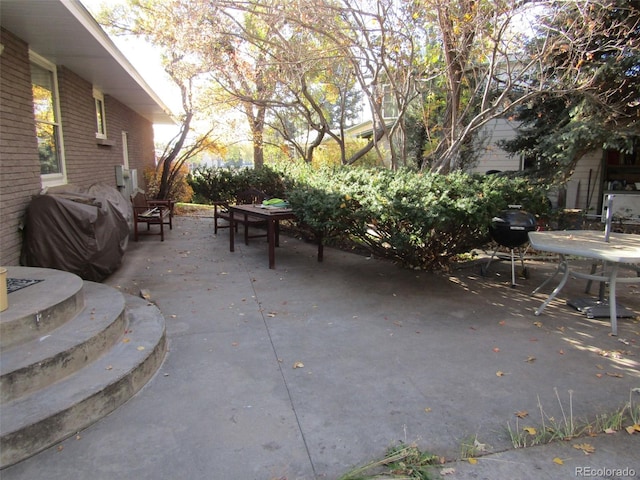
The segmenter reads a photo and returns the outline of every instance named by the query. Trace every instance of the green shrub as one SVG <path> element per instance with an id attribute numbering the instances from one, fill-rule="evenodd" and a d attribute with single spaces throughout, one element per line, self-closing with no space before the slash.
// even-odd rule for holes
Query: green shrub
<path id="1" fill-rule="evenodd" d="M 447 268 L 450 258 L 486 244 L 489 240 L 488 227 L 493 216 L 511 204 L 521 204 L 529 211 L 541 214 L 547 209 L 545 190 L 524 180 L 471 175 L 459 172 L 447 175 L 433 174 L 420 174 L 407 170 L 392 171 L 385 169 L 376 170 L 361 168 L 336 168 L 304 173 L 304 181 L 297 181 L 287 197 L 302 224 L 311 230 L 316 237 L 326 240 L 335 239 L 342 244 L 346 241 L 354 241 L 378 256 L 391 259 L 407 267 L 433 270 Z"/>
<path id="2" fill-rule="evenodd" d="M 233 201 L 237 194 L 251 187 L 262 191 L 271 197 L 283 197 L 285 189 L 284 179 L 282 175 L 269 167 L 264 167 L 258 170 L 252 169 L 235 169 L 203 167 L 195 169 L 188 177 L 189 184 L 193 190 L 195 199 L 199 203 L 210 204 L 215 201 Z"/>
<path id="3" fill-rule="evenodd" d="M 540 215 L 546 214 L 548 207 L 545 188 L 524 178 L 473 175 L 459 172 L 443 175 L 432 173 L 421 174 L 412 171 L 347 167 L 327 167 L 316 169 L 308 165 L 288 163 L 256 170 L 201 169 L 190 177 L 190 183 L 196 194 L 208 203 L 214 200 L 230 200 L 238 192 L 250 186 L 261 189 L 273 197 L 286 198 L 296 214 L 300 231 L 324 243 L 355 244 L 380 257 L 391 259 L 406 267 L 432 270 L 446 268 L 451 258 L 485 245 L 489 240 L 489 227 L 492 217 L 512 204 L 521 204 L 527 211 Z"/>

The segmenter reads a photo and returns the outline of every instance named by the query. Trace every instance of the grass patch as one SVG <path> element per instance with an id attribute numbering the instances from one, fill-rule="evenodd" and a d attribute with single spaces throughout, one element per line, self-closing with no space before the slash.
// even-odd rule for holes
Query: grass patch
<path id="1" fill-rule="evenodd" d="M 178 216 L 200 216 L 213 217 L 214 213 L 214 206 L 212 205 L 197 204 L 191 203 L 184 203 L 180 202 L 175 204 L 174 210 L 174 214 Z"/>
<path id="2" fill-rule="evenodd" d="M 436 478 L 437 472 L 435 466 L 443 463 L 442 457 L 426 452 L 421 451 L 415 444 L 407 445 L 402 444 L 388 449 L 384 458 L 380 460 L 371 462 L 361 467 L 355 468 L 339 478 L 339 480 L 429 480 Z"/>
<path id="3" fill-rule="evenodd" d="M 546 414 L 538 396 L 538 408 L 541 420 L 539 426 L 527 426 L 523 416 L 518 412 L 514 427 L 508 421 L 506 429 L 514 448 L 521 448 L 549 443 L 556 440 L 568 440 L 585 435 L 595 435 L 603 433 L 613 433 L 624 429 L 629 432 L 637 431 L 640 420 L 640 404 L 634 401 L 633 395 L 634 390 L 630 391 L 629 401 L 618 410 L 611 413 L 598 414 L 593 421 L 585 421 L 575 418 L 573 411 L 573 391 L 569 390 L 569 399 L 567 404 L 563 403 L 557 389 L 554 389 L 561 413 L 561 419 L 556 419 Z"/>

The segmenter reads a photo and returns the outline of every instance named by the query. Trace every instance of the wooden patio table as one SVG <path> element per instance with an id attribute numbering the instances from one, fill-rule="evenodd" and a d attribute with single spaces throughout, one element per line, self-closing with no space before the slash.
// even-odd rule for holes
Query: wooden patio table
<path id="1" fill-rule="evenodd" d="M 250 216 L 264 219 L 267 223 L 268 254 L 269 262 L 269 269 L 275 269 L 275 247 L 279 245 L 279 223 L 281 220 L 294 219 L 297 217 L 290 208 L 274 208 L 266 206 L 252 205 L 229 205 L 230 221 L 230 252 L 234 252 L 235 235 L 234 234 L 234 217 L 237 215 L 243 215 L 245 219 Z"/>
<path id="2" fill-rule="evenodd" d="M 640 283 L 640 278 L 637 274 L 633 277 L 618 277 L 620 266 L 631 265 L 637 272 L 637 266 L 640 262 L 640 235 L 634 234 L 612 233 L 608 236 L 608 241 L 603 233 L 598 231 L 574 230 L 576 231 L 551 231 L 529 232 L 529 239 L 532 246 L 537 250 L 558 253 L 560 260 L 558 268 L 554 274 L 535 290 L 532 294 L 536 293 L 561 271 L 563 275 L 561 281 L 539 308 L 535 311 L 535 315 L 540 315 L 546 306 L 552 301 L 565 285 L 570 275 L 577 278 L 609 283 L 609 306 L 612 335 L 617 335 L 616 283 Z M 581 257 L 603 262 L 603 270 L 600 274 L 579 272 L 571 268 L 568 257 Z"/>

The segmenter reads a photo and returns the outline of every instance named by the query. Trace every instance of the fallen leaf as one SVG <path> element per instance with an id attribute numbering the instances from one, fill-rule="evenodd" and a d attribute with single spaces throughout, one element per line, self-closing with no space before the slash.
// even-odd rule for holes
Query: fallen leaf
<path id="1" fill-rule="evenodd" d="M 106 370 L 111 370 L 113 369 L 112 365 L 108 365 L 105 369 Z"/>
<path id="2" fill-rule="evenodd" d="M 144 351 L 145 349 L 145 347 L 143 346 L 138 346 L 137 349 L 139 351 Z"/>
<path id="3" fill-rule="evenodd" d="M 294 369 L 301 368 L 305 367 L 303 363 L 298 361 L 299 362 L 295 362 L 293 366 Z"/>
<path id="4" fill-rule="evenodd" d="M 477 459 L 473 458 L 468 458 L 468 462 L 473 465 L 477 464 Z"/>
<path id="5" fill-rule="evenodd" d="M 596 364 L 596 368 L 600 370 L 604 370 L 604 367 L 602 365 L 598 364 Z"/>
<path id="6" fill-rule="evenodd" d="M 277 314 L 277 312 L 270 312 L 266 315 L 269 317 L 275 317 Z"/>
<path id="7" fill-rule="evenodd" d="M 603 375 L 601 373 L 597 373 L 596 376 L 596 377 L 601 378 L 602 378 Z"/>
<path id="8" fill-rule="evenodd" d="M 610 434 L 614 434 L 617 432 L 614 429 L 609 427 L 604 430 L 604 433 Z"/>
<path id="9" fill-rule="evenodd" d="M 635 424 L 625 428 L 626 432 L 630 434 L 635 434 L 636 432 L 640 432 L 640 424 Z"/>
<path id="10" fill-rule="evenodd" d="M 57 451 L 61 452 L 64 448 L 64 446 L 63 445 L 59 445 L 57 448 Z"/>
<path id="11" fill-rule="evenodd" d="M 482 443 L 480 443 L 476 438 L 474 441 L 474 449 L 479 452 L 485 452 L 486 450 L 486 444 Z"/>
<path id="12" fill-rule="evenodd" d="M 130 339 L 128 338 L 123 338 L 122 342 L 125 343 L 129 343 L 130 341 Z"/>
<path id="13" fill-rule="evenodd" d="M 588 443 L 583 443 L 581 444 L 577 444 L 573 445 L 573 448 L 583 451 L 586 455 L 590 454 L 595 452 L 595 447 L 592 445 Z"/>
<path id="14" fill-rule="evenodd" d="M 563 349 L 561 349 L 557 352 L 561 355 L 565 355 L 563 354 L 565 353 Z"/>
<path id="15" fill-rule="evenodd" d="M 520 411 L 515 412 L 515 416 L 519 418 L 524 418 L 528 416 L 529 415 L 528 411 L 524 410 Z"/>
<path id="16" fill-rule="evenodd" d="M 542 328 L 543 324 L 542 322 L 538 321 L 534 322 L 533 321 L 533 325 L 534 325 L 539 328 Z"/>
<path id="17" fill-rule="evenodd" d="M 447 475 L 454 474 L 456 470 L 454 468 L 448 467 L 440 470 L 440 473 L 443 475 Z"/>
<path id="18" fill-rule="evenodd" d="M 496 374 L 496 376 L 501 377 L 505 375 L 505 373 L 501 371 L 497 371 Z"/>
<path id="19" fill-rule="evenodd" d="M 561 459 L 557 457 L 556 456 L 553 460 L 554 463 L 559 465 L 563 465 L 564 463 L 565 462 Z"/>
<path id="20" fill-rule="evenodd" d="M 619 378 L 623 378 L 623 375 L 618 373 L 606 372 L 606 375 L 612 377 Z"/>
<path id="21" fill-rule="evenodd" d="M 232 344 L 230 344 L 234 347 L 236 347 L 240 344 L 237 342 L 232 342 Z"/>
<path id="22" fill-rule="evenodd" d="M 537 357 L 532 356 L 528 356 L 530 357 L 527 357 L 526 361 L 527 363 L 531 363 L 535 362 L 536 358 Z"/>
<path id="23" fill-rule="evenodd" d="M 429 413 L 433 410 L 432 409 L 428 407 L 423 410 L 427 413 Z"/>
<path id="24" fill-rule="evenodd" d="M 525 427 L 522 429 L 530 435 L 532 435 L 532 436 L 537 434 L 537 432 L 536 428 L 532 427 Z"/>
<path id="25" fill-rule="evenodd" d="M 499 322 L 500 327 L 501 326 L 503 326 L 507 323 L 503 320 Z"/>
<path id="26" fill-rule="evenodd" d="M 494 346 L 493 351 L 496 353 L 500 352 L 500 348 L 496 347 L 495 348 Z"/>

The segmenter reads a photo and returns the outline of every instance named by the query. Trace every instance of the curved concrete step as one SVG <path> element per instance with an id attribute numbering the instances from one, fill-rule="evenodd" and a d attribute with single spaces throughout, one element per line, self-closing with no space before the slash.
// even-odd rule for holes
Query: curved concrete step
<path id="1" fill-rule="evenodd" d="M 126 296 L 126 313 L 128 321 L 127 333 L 105 354 L 72 375 L 26 396 L 3 404 L 0 410 L 0 468 L 6 467 L 35 454 L 85 428 L 114 410 L 134 395 L 153 375 L 162 363 L 166 349 L 165 322 L 158 308 L 139 298 Z"/>
<path id="2" fill-rule="evenodd" d="M 73 373 L 93 361 L 114 345 L 118 338 L 122 336 L 126 328 L 124 296 L 118 291 L 105 285 L 85 281 L 84 288 L 85 308 L 72 319 L 56 329 L 34 340 L 2 350 L 0 369 L 0 400 L 3 404 L 40 389 Z"/>
<path id="3" fill-rule="evenodd" d="M 76 275 L 58 270 L 32 267 L 17 267 L 7 266 L 7 278 L 42 280 L 38 283 L 8 294 L 8 309 L 0 314 L 0 348 L 6 348 L 39 338 L 51 332 L 78 314 L 84 308 L 83 280 Z"/>

